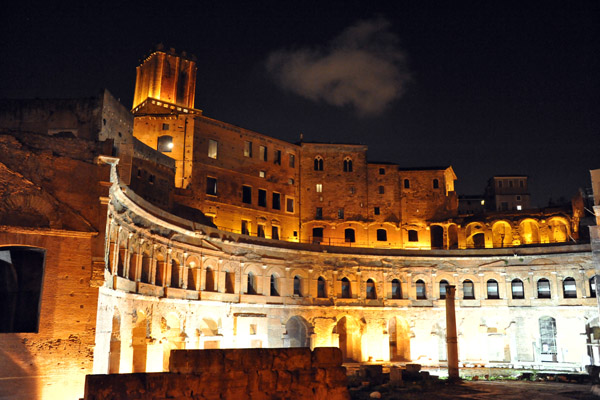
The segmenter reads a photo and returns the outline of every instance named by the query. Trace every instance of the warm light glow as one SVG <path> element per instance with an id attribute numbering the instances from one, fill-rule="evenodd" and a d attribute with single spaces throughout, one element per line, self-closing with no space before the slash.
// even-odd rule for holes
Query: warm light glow
<path id="1" fill-rule="evenodd" d="M 167 144 L 168 149 L 173 149 L 174 145 L 173 142 L 171 142 Z"/>

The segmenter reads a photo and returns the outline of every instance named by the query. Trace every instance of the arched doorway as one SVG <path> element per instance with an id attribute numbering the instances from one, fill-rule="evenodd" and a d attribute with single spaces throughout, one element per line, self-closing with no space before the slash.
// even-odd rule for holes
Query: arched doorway
<path id="1" fill-rule="evenodd" d="M 120 356 L 121 348 L 120 321 L 120 317 L 119 312 L 115 308 L 112 320 L 112 325 L 110 341 L 109 362 L 109 368 L 108 373 L 119 373 L 120 369 Z"/>
<path id="2" fill-rule="evenodd" d="M 404 319 L 397 317 L 392 317 L 388 323 L 388 328 L 390 352 L 390 361 L 410 361 L 410 328 L 408 324 Z"/>
<path id="3" fill-rule="evenodd" d="M 132 372 L 146 372 L 147 348 L 147 321 L 143 312 L 137 311 L 136 318 L 132 332 L 132 339 L 133 357 Z"/>
<path id="4" fill-rule="evenodd" d="M 361 342 L 360 325 L 355 319 L 349 316 L 344 316 L 339 320 L 333 332 L 338 334 L 339 342 L 339 347 L 342 352 L 344 362 L 361 362 Z"/>
<path id="5" fill-rule="evenodd" d="M 292 316 L 288 321 L 285 326 L 287 336 L 284 340 L 284 347 L 309 347 L 310 344 L 308 328 L 308 324 L 302 317 Z"/>
<path id="6" fill-rule="evenodd" d="M 448 248 L 451 249 L 458 249 L 458 233 L 457 226 L 453 224 L 448 227 Z"/>
<path id="7" fill-rule="evenodd" d="M 433 225 L 430 227 L 431 245 L 431 249 L 443 249 L 444 245 L 444 228 L 438 225 Z"/>

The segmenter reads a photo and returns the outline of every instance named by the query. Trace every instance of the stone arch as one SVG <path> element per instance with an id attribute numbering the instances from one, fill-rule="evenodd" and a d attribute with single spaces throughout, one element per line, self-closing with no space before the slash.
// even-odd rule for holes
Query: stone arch
<path id="1" fill-rule="evenodd" d="M 467 248 L 485 248 L 485 224 L 481 222 L 473 222 L 469 224 L 465 227 L 466 244 Z"/>
<path id="2" fill-rule="evenodd" d="M 156 246 L 154 252 L 154 256 L 156 264 L 155 269 L 155 274 L 154 281 L 155 285 L 160 286 L 164 286 L 165 282 L 166 270 L 166 265 L 167 253 L 166 249 L 162 246 Z"/>
<path id="3" fill-rule="evenodd" d="M 181 349 L 185 348 L 185 334 L 181 328 L 180 316 L 174 312 L 171 312 L 167 314 L 166 318 L 163 317 L 161 321 L 161 328 L 163 336 L 162 342 L 163 346 L 163 371 L 168 371 L 170 354 L 171 350 L 176 349 Z"/>
<path id="4" fill-rule="evenodd" d="M 142 246 L 141 251 L 142 262 L 141 269 L 140 281 L 144 283 L 151 283 L 152 271 L 152 261 L 153 259 L 151 255 L 151 250 L 147 244 L 146 246 Z"/>
<path id="5" fill-rule="evenodd" d="M 367 299 L 374 300 L 378 298 L 378 293 L 379 295 L 377 288 L 376 280 L 370 277 L 366 280 L 365 285 L 366 283 L 365 292 L 365 298 Z"/>
<path id="6" fill-rule="evenodd" d="M 568 221 L 563 217 L 552 217 L 547 221 L 549 236 L 549 241 L 552 243 L 566 242 L 570 236 L 570 232 L 569 225 Z"/>
<path id="7" fill-rule="evenodd" d="M 170 287 L 177 288 L 181 287 L 182 283 L 181 268 L 181 266 L 179 261 L 176 256 L 172 257 L 170 261 L 171 271 Z"/>
<path id="8" fill-rule="evenodd" d="M 410 350 L 410 327 L 408 323 L 405 319 L 398 316 L 394 316 L 388 320 L 389 348 L 390 346 L 390 361 L 411 361 Z"/>
<path id="9" fill-rule="evenodd" d="M 496 248 L 508 247 L 512 246 L 513 240 L 512 228 L 510 223 L 504 220 L 500 220 L 495 222 L 492 227 L 492 239 L 493 247 Z"/>
<path id="10" fill-rule="evenodd" d="M 458 239 L 458 228 L 456 224 L 450 224 L 448 227 L 448 249 L 458 249 L 459 244 Z"/>
<path id="11" fill-rule="evenodd" d="M 146 372 L 147 354 L 148 321 L 144 312 L 137 310 L 134 315 L 132 334 L 132 347 L 133 351 L 132 360 L 132 372 Z"/>
<path id="12" fill-rule="evenodd" d="M 196 255 L 189 255 L 185 260 L 185 265 L 188 271 L 187 276 L 187 290 L 199 290 L 201 286 L 200 285 L 200 267 L 201 263 L 200 261 L 200 257 Z"/>
<path id="13" fill-rule="evenodd" d="M 203 290 L 207 291 L 212 292 L 217 290 L 217 282 L 216 275 L 218 271 L 218 263 L 217 259 L 211 257 L 204 260 L 203 265 L 204 286 Z"/>
<path id="14" fill-rule="evenodd" d="M 262 283 L 261 274 L 262 270 L 257 264 L 251 264 L 244 267 L 242 279 L 243 279 L 242 284 L 243 291 L 248 294 L 258 294 L 262 293 Z M 252 288 L 252 293 L 248 292 Z"/>
<path id="15" fill-rule="evenodd" d="M 430 231 L 431 249 L 443 249 L 444 247 L 444 230 L 443 226 L 439 225 L 431 225 L 430 227 Z"/>
<path id="16" fill-rule="evenodd" d="M 109 362 L 109 366 L 108 373 L 120 373 L 121 339 L 121 317 L 118 309 L 115 306 L 113 314 L 110 339 Z"/>
<path id="17" fill-rule="evenodd" d="M 359 362 L 362 360 L 361 337 L 361 329 L 360 322 L 353 317 L 348 315 L 343 315 L 338 320 L 333 330 L 333 333 L 338 335 L 339 348 L 341 349 L 344 362 Z"/>
<path id="18" fill-rule="evenodd" d="M 539 225 L 536 219 L 528 218 L 521 221 L 519 225 L 519 229 L 521 241 L 522 244 L 537 244 L 541 243 L 539 229 Z"/>
<path id="19" fill-rule="evenodd" d="M 231 293 L 229 294 L 235 293 L 235 288 L 236 274 L 235 269 L 231 263 L 227 263 L 222 267 L 223 289 L 224 293 Z"/>
<path id="20" fill-rule="evenodd" d="M 310 337 L 312 330 L 310 325 L 303 317 L 299 316 L 292 316 L 285 324 L 284 347 L 310 347 Z"/>

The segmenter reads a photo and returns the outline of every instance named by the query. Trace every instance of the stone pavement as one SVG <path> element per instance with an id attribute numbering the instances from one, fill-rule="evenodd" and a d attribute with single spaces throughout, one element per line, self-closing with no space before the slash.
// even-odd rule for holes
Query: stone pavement
<path id="1" fill-rule="evenodd" d="M 591 384 L 577 384 L 550 382 L 503 381 L 465 381 L 459 384 L 446 384 L 442 383 L 423 387 L 417 385 L 394 389 L 386 392 L 381 391 L 381 400 L 391 400 L 395 399 L 402 400 L 425 400 L 429 399 L 440 400 L 458 399 L 481 400 L 565 400 L 569 399 L 586 400 L 598 400 L 600 397 L 595 397 L 591 392 Z M 370 395 L 373 391 L 351 391 L 351 399 L 370 399 Z"/>

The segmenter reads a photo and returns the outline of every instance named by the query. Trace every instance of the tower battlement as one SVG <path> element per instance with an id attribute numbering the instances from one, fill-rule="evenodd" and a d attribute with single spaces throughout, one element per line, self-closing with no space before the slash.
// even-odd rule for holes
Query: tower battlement
<path id="1" fill-rule="evenodd" d="M 189 56 L 184 52 L 177 54 L 173 48 L 166 50 L 160 44 L 151 54 L 144 59 L 136 69 L 136 82 L 133 106 L 135 108 L 148 98 L 153 98 L 187 108 L 194 108 L 196 76 L 197 67 L 195 57 Z"/>

